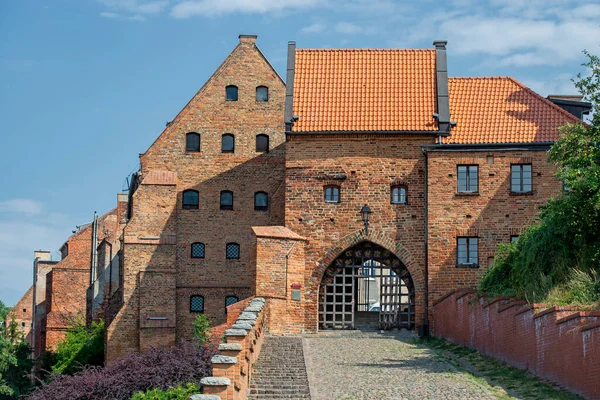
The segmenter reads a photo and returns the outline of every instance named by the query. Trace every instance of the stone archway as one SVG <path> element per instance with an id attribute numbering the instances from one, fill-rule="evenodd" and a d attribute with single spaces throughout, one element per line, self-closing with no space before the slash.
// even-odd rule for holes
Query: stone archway
<path id="1" fill-rule="evenodd" d="M 320 329 L 353 329 L 367 325 L 376 326 L 380 329 L 403 328 L 413 329 L 415 325 L 415 287 L 409 270 L 393 252 L 371 241 L 364 240 L 345 250 L 334 259 L 324 271 L 318 291 L 318 320 Z"/>

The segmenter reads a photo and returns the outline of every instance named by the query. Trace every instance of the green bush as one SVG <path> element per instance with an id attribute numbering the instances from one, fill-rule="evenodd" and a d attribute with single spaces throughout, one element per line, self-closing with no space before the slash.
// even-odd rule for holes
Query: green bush
<path id="1" fill-rule="evenodd" d="M 189 396 L 193 394 L 200 393 L 200 389 L 195 383 L 189 383 L 185 386 L 179 385 L 174 388 L 169 388 L 168 390 L 154 389 L 149 390 L 144 393 L 140 392 L 135 393 L 131 398 L 131 400 L 187 400 Z"/>
<path id="2" fill-rule="evenodd" d="M 207 314 L 201 314 L 196 317 L 193 323 L 192 329 L 194 337 L 197 341 L 197 346 L 199 348 L 210 342 L 210 337 L 211 333 L 209 317 Z"/>
<path id="3" fill-rule="evenodd" d="M 14 317 L 6 327 L 0 327 L 0 400 L 11 399 L 16 399 L 23 395 L 27 394 L 33 389 L 33 385 L 30 376 L 33 365 L 33 362 L 30 357 L 31 349 L 20 331 Z"/>
<path id="4" fill-rule="evenodd" d="M 53 373 L 58 374 L 72 374 L 80 370 L 85 365 L 103 365 L 104 359 L 104 321 L 93 322 L 88 329 L 82 319 L 82 317 L 73 321 L 71 326 L 68 330 L 64 341 L 60 342 L 54 355 L 56 362 L 51 368 Z"/>

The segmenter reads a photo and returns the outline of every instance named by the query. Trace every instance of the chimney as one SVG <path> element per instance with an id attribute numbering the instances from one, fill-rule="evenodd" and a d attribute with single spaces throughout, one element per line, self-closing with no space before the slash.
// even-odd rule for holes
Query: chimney
<path id="1" fill-rule="evenodd" d="M 128 200 L 128 193 L 118 193 L 117 198 L 117 220 L 119 224 L 123 224 L 127 222 Z"/>
<path id="2" fill-rule="evenodd" d="M 34 260 L 41 261 L 51 261 L 51 253 L 50 251 L 46 251 L 38 250 L 39 251 L 34 251 Z"/>
<path id="3" fill-rule="evenodd" d="M 247 35 L 241 34 L 240 33 L 239 38 L 241 44 L 245 43 L 254 44 L 256 43 L 257 35 Z"/>
<path id="4" fill-rule="evenodd" d="M 285 108 L 284 112 L 285 132 L 291 132 L 294 120 L 293 111 L 293 91 L 294 87 L 295 65 L 296 46 L 296 42 L 290 41 L 288 44 L 287 67 L 286 78 L 286 87 Z"/>
<path id="5" fill-rule="evenodd" d="M 436 87 L 437 103 L 437 114 L 436 118 L 438 122 L 438 131 L 449 133 L 451 124 L 450 121 L 450 115 L 448 91 L 448 77 L 447 66 L 446 47 L 447 41 L 437 40 L 433 42 L 435 48 Z"/>

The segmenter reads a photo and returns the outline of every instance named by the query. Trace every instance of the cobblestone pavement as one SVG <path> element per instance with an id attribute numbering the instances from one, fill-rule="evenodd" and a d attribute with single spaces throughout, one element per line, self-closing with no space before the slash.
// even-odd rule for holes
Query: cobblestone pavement
<path id="1" fill-rule="evenodd" d="M 312 392 L 313 400 L 351 400 L 434 399 L 495 399 L 488 391 L 473 380 L 439 358 L 430 350 L 418 347 L 411 342 L 415 335 L 406 331 L 395 332 L 326 331 L 318 334 L 304 337 L 305 354 Z"/>

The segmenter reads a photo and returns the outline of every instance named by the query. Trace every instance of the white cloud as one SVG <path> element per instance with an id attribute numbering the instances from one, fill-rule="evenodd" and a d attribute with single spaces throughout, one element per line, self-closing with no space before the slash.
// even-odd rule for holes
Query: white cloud
<path id="1" fill-rule="evenodd" d="M 347 22 L 340 22 L 335 25 L 334 30 L 339 33 L 346 34 L 355 34 L 362 33 L 364 29 L 360 26 L 356 24 Z"/>
<path id="2" fill-rule="evenodd" d="M 304 27 L 300 29 L 300 33 L 307 34 L 314 34 L 323 32 L 325 29 L 325 25 L 320 23 L 314 23 L 312 24 Z"/>
<path id="3" fill-rule="evenodd" d="M 287 10 L 294 10 L 310 8 L 320 5 L 318 0 L 233 0 L 189 0 L 178 3 L 171 9 L 171 16 L 178 18 L 188 18 L 194 16 L 218 16 L 226 14 L 235 13 L 264 14 L 271 12 L 279 12 Z"/>
<path id="4" fill-rule="evenodd" d="M 116 18 L 120 18 L 120 15 L 115 13 L 109 12 L 101 12 L 100 14 L 102 17 L 114 19 Z"/>
<path id="5" fill-rule="evenodd" d="M 16 199 L 12 199 L 0 202 L 0 214 L 4 213 L 13 214 L 25 214 L 30 216 L 39 214 L 42 212 L 43 208 L 42 204 L 38 201 L 31 199 L 22 199 L 18 198 Z"/>

